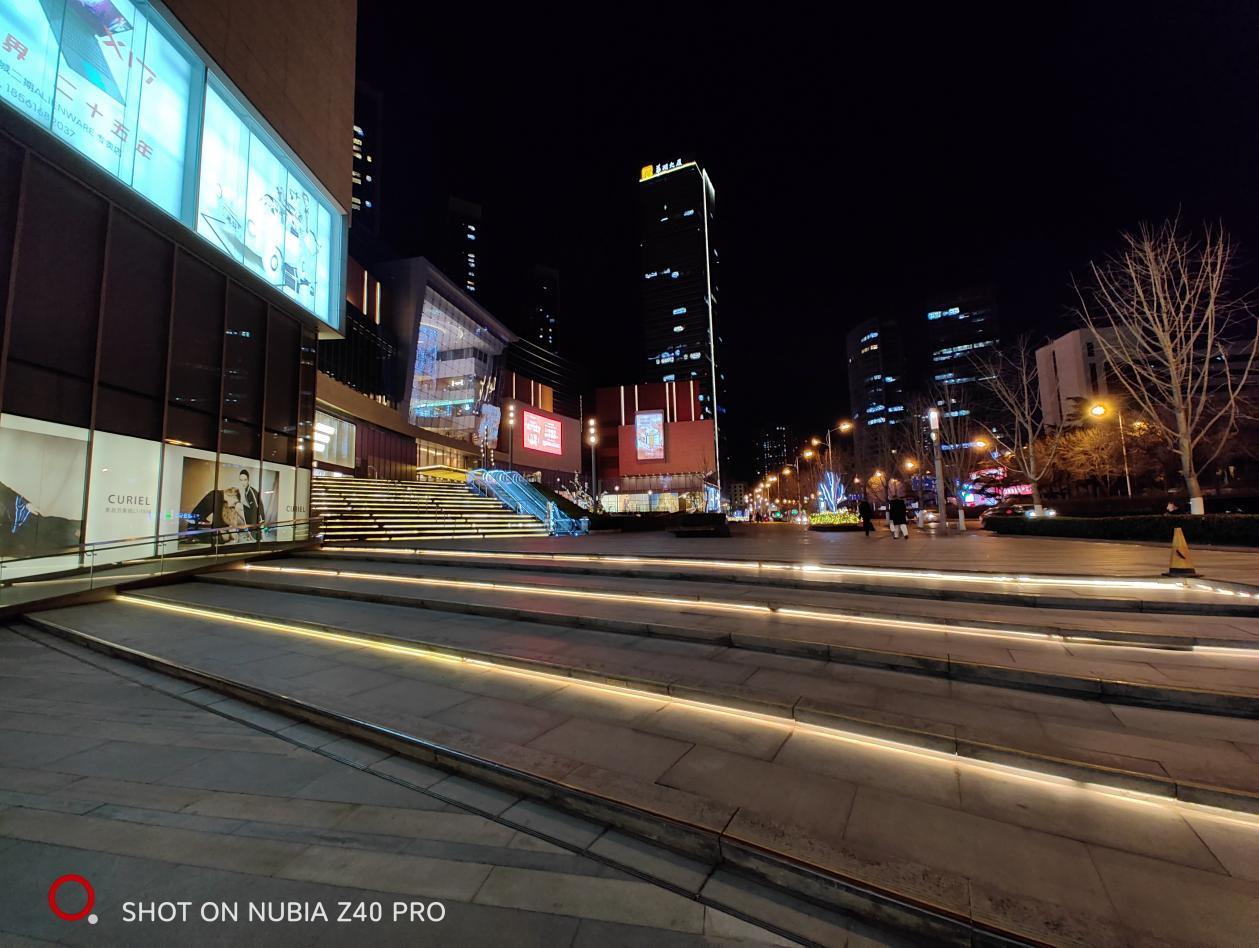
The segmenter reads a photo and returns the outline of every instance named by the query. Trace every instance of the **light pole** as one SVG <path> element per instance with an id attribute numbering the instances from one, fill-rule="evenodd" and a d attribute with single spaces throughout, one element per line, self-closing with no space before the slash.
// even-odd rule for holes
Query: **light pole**
<path id="1" fill-rule="evenodd" d="M 516 405 L 513 400 L 508 407 L 509 445 L 509 471 L 514 470 L 514 430 Z"/>
<path id="2" fill-rule="evenodd" d="M 944 487 L 944 471 L 939 412 L 938 408 L 931 408 L 928 413 L 931 440 L 933 444 L 935 476 L 939 522 L 942 529 L 947 530 L 947 505 Z M 959 512 L 961 506 L 959 502 Z"/>
<path id="3" fill-rule="evenodd" d="M 588 421 L 588 442 L 590 446 L 591 466 L 591 489 L 592 497 L 598 507 L 597 495 L 596 464 L 596 448 L 598 441 L 597 423 L 595 418 L 591 417 Z"/>
<path id="4" fill-rule="evenodd" d="M 833 475 L 834 471 L 831 438 L 831 433 L 837 431 L 843 434 L 849 434 L 853 428 L 853 423 L 848 420 L 841 420 L 837 425 L 827 430 L 825 438 L 828 468 Z"/>
<path id="5" fill-rule="evenodd" d="M 1127 494 L 1129 498 L 1133 497 L 1128 460 L 1126 449 L 1126 441 L 1121 410 L 1116 407 L 1117 422 L 1119 429 L 1121 445 L 1121 451 L 1124 467 Z M 1107 406 L 1101 403 L 1095 403 L 1089 410 L 1090 414 L 1096 418 L 1104 417 L 1108 412 Z"/>

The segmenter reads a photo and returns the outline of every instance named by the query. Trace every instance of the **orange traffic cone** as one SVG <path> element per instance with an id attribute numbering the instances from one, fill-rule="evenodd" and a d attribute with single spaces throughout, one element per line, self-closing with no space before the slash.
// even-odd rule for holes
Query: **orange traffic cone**
<path id="1" fill-rule="evenodd" d="M 1192 562 L 1187 542 L 1184 536 L 1182 528 L 1176 527 L 1173 535 L 1169 567 L 1168 572 L 1164 575 L 1173 576 L 1196 576 L 1197 574 Z"/>

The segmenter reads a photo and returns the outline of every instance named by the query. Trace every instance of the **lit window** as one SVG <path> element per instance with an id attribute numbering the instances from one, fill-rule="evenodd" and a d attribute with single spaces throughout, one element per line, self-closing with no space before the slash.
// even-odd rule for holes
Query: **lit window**
<path id="1" fill-rule="evenodd" d="M 694 209 L 687 209 L 683 214 L 684 217 L 693 216 L 695 213 Z"/>
<path id="2" fill-rule="evenodd" d="M 679 315 L 687 313 L 687 308 L 684 306 L 676 308 L 672 311 L 674 315 Z"/>
<path id="3" fill-rule="evenodd" d="M 465 237 L 469 240 L 474 241 L 477 239 L 475 233 L 468 233 Z"/>
<path id="4" fill-rule="evenodd" d="M 679 333 L 684 331 L 684 326 L 679 324 L 673 327 L 673 332 Z"/>

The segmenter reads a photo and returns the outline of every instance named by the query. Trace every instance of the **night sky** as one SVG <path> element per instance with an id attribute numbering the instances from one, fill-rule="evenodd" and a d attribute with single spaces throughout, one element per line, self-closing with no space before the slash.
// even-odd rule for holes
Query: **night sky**
<path id="1" fill-rule="evenodd" d="M 751 434 L 772 421 L 819 431 L 847 411 L 843 334 L 854 323 L 875 314 L 916 317 L 928 295 L 983 282 L 996 287 L 1005 332 L 1043 335 L 1067 328 L 1071 277 L 1113 246 L 1119 230 L 1180 212 L 1186 222 L 1222 221 L 1241 245 L 1243 289 L 1255 285 L 1259 245 L 1259 4 L 1237 2 L 1045 3 L 1042 19 L 1009 4 L 941 4 L 926 14 L 896 4 L 885 14 L 821 14 L 772 5 L 756 16 L 705 19 L 690 5 L 586 6 L 552 14 L 507 14 L 480 4 L 406 4 L 359 0 L 359 74 L 384 95 L 381 205 L 385 235 L 399 254 L 423 253 L 438 239 L 444 198 L 452 193 L 484 205 L 490 309 L 512 325 L 520 308 L 518 274 L 535 262 L 557 267 L 562 275 L 562 353 L 587 364 L 594 384 L 639 380 L 635 206 L 639 166 L 692 155 L 707 167 L 716 187 L 721 261 L 719 331 L 727 343 L 728 427 L 737 471 L 749 476 Z"/>

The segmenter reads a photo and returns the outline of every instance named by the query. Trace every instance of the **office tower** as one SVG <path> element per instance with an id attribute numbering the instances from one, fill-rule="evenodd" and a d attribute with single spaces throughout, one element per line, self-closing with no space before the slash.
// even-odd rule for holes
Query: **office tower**
<path id="1" fill-rule="evenodd" d="M 383 113 L 380 93 L 360 80 L 356 85 L 355 98 L 355 120 L 352 143 L 353 149 L 351 216 L 351 227 L 367 229 L 374 235 L 379 235 L 380 201 L 380 154 L 382 137 Z"/>
<path id="2" fill-rule="evenodd" d="M 760 476 L 775 474 L 787 463 L 790 438 L 789 429 L 783 425 L 771 425 L 762 429 L 758 442 L 758 460 Z"/>
<path id="3" fill-rule="evenodd" d="M 864 480 L 879 470 L 887 470 L 893 462 L 893 448 L 899 448 L 895 427 L 903 422 L 905 415 L 905 350 L 897 322 L 891 318 L 875 317 L 862 322 L 847 334 L 847 361 L 854 444 L 854 473 Z"/>
<path id="4" fill-rule="evenodd" d="M 926 375 L 931 391 L 947 390 L 947 405 L 939 405 L 944 410 L 972 413 L 990 403 L 992 398 L 982 384 L 982 373 L 977 367 L 977 360 L 988 358 L 998 341 L 997 309 L 992 292 L 987 290 L 970 290 L 935 298 L 928 307 L 925 320 L 926 338 L 929 355 Z"/>
<path id="5" fill-rule="evenodd" d="M 485 261 L 484 252 L 485 234 L 482 222 L 482 206 L 456 197 L 448 198 L 444 243 L 437 255 L 443 270 L 462 290 L 475 297 L 483 296 L 485 287 L 482 277 Z"/>
<path id="6" fill-rule="evenodd" d="M 530 273 L 526 293 L 526 309 L 523 330 L 524 336 L 541 347 L 555 353 L 559 353 L 559 318 L 560 304 L 559 273 L 554 269 L 542 266 L 535 266 Z"/>
<path id="7" fill-rule="evenodd" d="M 714 419 L 714 472 L 720 484 L 720 422 L 723 388 L 718 362 L 717 307 L 718 290 L 717 269 L 719 254 L 714 242 L 715 192 L 711 179 L 698 162 L 678 160 L 641 167 L 639 193 L 642 316 L 648 379 L 654 381 L 697 381 L 703 418 Z"/>

